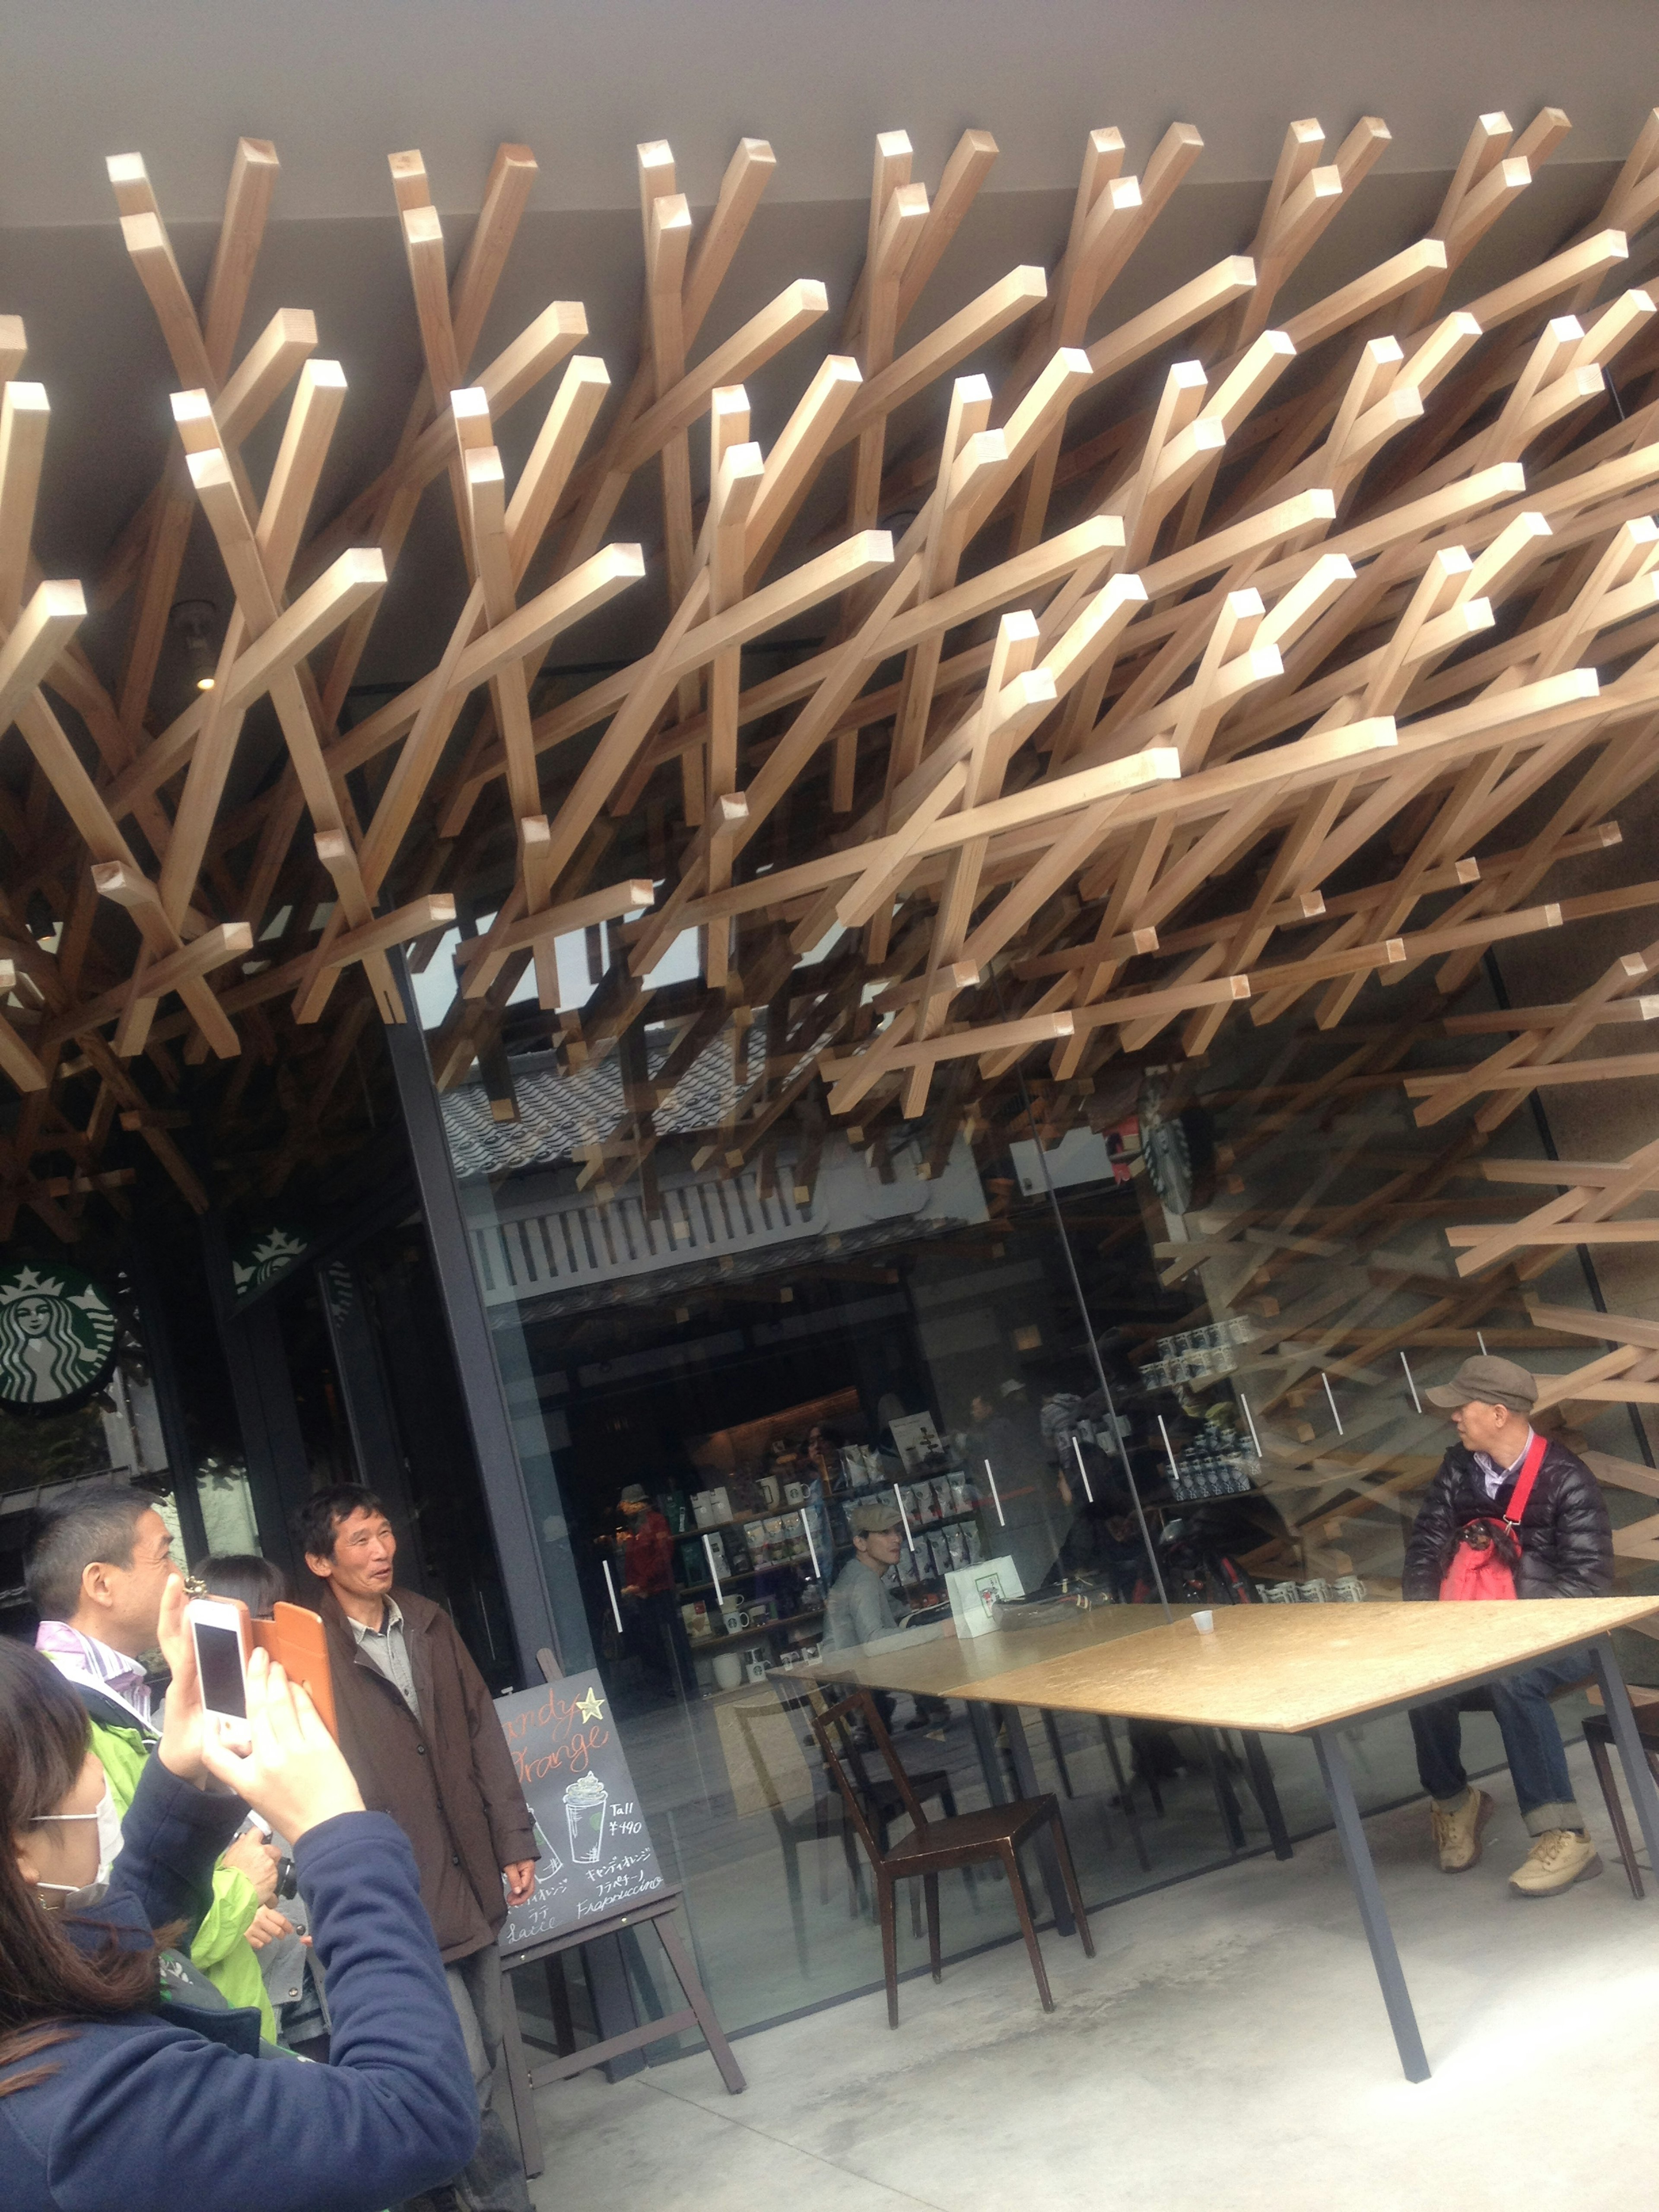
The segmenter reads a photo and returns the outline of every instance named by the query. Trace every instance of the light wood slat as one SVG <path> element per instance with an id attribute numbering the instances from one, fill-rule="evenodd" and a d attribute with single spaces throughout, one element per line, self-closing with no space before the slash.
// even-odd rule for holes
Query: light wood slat
<path id="1" fill-rule="evenodd" d="M 213 412 L 219 435 L 228 450 L 234 451 L 243 443 L 313 353 L 318 343 L 315 319 L 307 310 L 279 309 L 214 398 Z"/>
<path id="2" fill-rule="evenodd" d="M 1659 1072 L 1659 1054 L 1637 1054 L 1536 1066 L 1494 1070 L 1480 1079 L 1480 1090 L 1497 1090 L 1644 1077 Z M 1409 1097 L 1432 1097 L 1441 1084 L 1451 1079 L 1417 1076 L 1401 1079 Z"/>
<path id="3" fill-rule="evenodd" d="M 504 272 L 511 245 L 538 173 L 538 165 L 529 147 L 506 142 L 499 147 L 493 160 L 481 207 L 457 271 L 449 301 L 452 331 L 458 361 L 463 370 L 470 367 L 500 278 Z"/>
<path id="4" fill-rule="evenodd" d="M 29 568 L 29 550 L 50 416 L 45 388 L 37 384 L 8 380 L 0 394 L 0 625 L 10 626 L 18 619 Z"/>
<path id="5" fill-rule="evenodd" d="M 565 935 L 649 908 L 654 901 L 654 887 L 649 879 L 635 878 L 517 920 L 501 932 L 491 950 L 506 954 L 531 948 L 555 936 Z M 458 948 L 458 964 L 465 969 L 483 956 L 484 940 L 475 938 Z"/>
<path id="6" fill-rule="evenodd" d="M 1632 945 L 1659 890 L 1621 868 L 1614 816 L 1648 780 L 1659 711 L 1659 413 L 1652 296 L 1617 275 L 1659 205 L 1659 136 L 1639 137 L 1612 191 L 1581 234 L 1543 254 L 1502 218 L 1564 138 L 1566 119 L 1546 106 L 1520 131 L 1480 118 L 1428 234 L 1367 265 L 1374 222 L 1328 229 L 1389 144 L 1364 117 L 1334 149 L 1311 118 L 1291 123 L 1249 243 L 1127 317 L 1099 312 L 1201 150 L 1189 125 L 1172 125 L 1136 174 L 1118 132 L 1088 134 L 1068 233 L 927 331 L 908 319 L 996 156 L 988 131 L 961 138 L 936 184 L 894 129 L 878 138 L 858 284 L 838 337 L 823 286 L 802 279 L 698 357 L 776 161 L 764 141 L 741 142 L 706 223 L 661 141 L 641 148 L 641 365 L 613 395 L 585 316 L 553 301 L 480 371 L 473 360 L 536 174 L 527 149 L 505 145 L 453 282 L 434 182 L 417 151 L 389 165 L 421 351 L 372 481 L 340 490 L 334 519 L 305 543 L 343 412 L 339 365 L 317 358 L 317 325 L 301 307 L 241 337 L 275 152 L 244 141 L 231 161 L 214 264 L 198 313 L 142 158 L 110 164 L 116 220 L 183 389 L 174 401 L 181 451 L 118 532 L 99 593 L 134 591 L 109 690 L 72 627 L 85 598 L 40 582 L 46 394 L 16 385 L 0 411 L 0 703 L 21 733 L 0 788 L 9 881 L 60 919 L 54 957 L 1 911 L 27 1091 L 0 1178 L 0 1235 L 21 1206 L 72 1234 L 71 1214 L 119 1193 L 96 1163 L 125 1127 L 191 1207 L 210 1196 L 169 1137 L 207 1054 L 238 1050 L 246 1025 L 260 1060 L 325 1024 L 312 1095 L 273 1147 L 272 1191 L 345 1109 L 340 1075 L 375 1006 L 404 1018 L 387 951 L 489 903 L 434 1042 L 441 1082 L 498 1053 L 502 1012 L 526 964 L 547 1015 L 558 994 L 553 939 L 604 917 L 612 964 L 589 1009 L 560 1014 L 555 1042 L 578 1066 L 623 1057 L 622 1114 L 593 1139 L 582 1175 L 616 1188 L 636 1176 L 648 1212 L 665 1139 L 638 1078 L 644 1024 L 685 1028 L 675 1079 L 756 1023 L 768 1048 L 715 1130 L 691 1146 L 763 1182 L 844 1119 L 884 1174 L 1025 1127 L 1046 1146 L 1094 1115 L 1095 1085 L 1160 1054 L 1209 1055 L 1225 1113 L 1230 1012 L 1339 1034 L 1322 1073 L 1261 1083 L 1231 1130 L 1238 1232 L 1200 1229 L 1233 1296 L 1272 1285 L 1293 1266 L 1352 1267 L 1367 1285 L 1273 1341 L 1291 1347 L 1260 1388 L 1270 1431 L 1284 1393 L 1325 1363 L 1353 1387 L 1396 1346 L 1510 1342 L 1501 1304 L 1574 1241 L 1644 1242 L 1641 1162 L 1529 1164 L 1520 1220 L 1480 1220 L 1479 1143 L 1531 1090 L 1645 1079 L 1656 1052 L 1578 1058 L 1601 1028 L 1645 1025 L 1659 945 Z M 387 574 L 407 548 L 428 561 L 422 491 L 441 471 L 455 493 L 465 579 L 433 568 L 431 640 L 398 694 L 350 696 Z M 1450 1127 L 1425 1164 L 1376 1163 L 1339 1121 L 1306 1194 L 1276 1213 L 1249 1188 L 1260 1147 L 1297 1122 L 1403 1097 Z M 157 680 L 199 506 L 234 595 L 211 690 L 180 710 Z M 1476 962 L 1504 940 L 1582 922 L 1606 933 L 1586 975 L 1492 1016 L 1446 1011 Z M 1365 1437 L 1346 1456 L 1322 1445 L 1274 1463 L 1298 1513 L 1403 1510 Z M 532 698 L 556 639 L 632 581 L 650 585 L 594 642 L 626 664 Z M 1401 1295 L 1381 1240 L 1406 1223 L 1450 1226 L 1448 1267 L 1410 1275 L 1417 1318 L 1385 1323 L 1368 1301 Z M 1659 1351 L 1592 1358 L 1559 1391 L 1599 1403 L 1659 1388 Z M 281 775 L 231 803 L 244 716 L 269 696 L 288 755 Z M 662 549 L 603 544 L 638 471 L 661 477 Z M 706 984 L 653 990 L 644 981 L 681 932 L 698 930 Z M 197 948 L 287 906 L 243 976 Z M 1357 1016 L 1367 980 L 1410 983 L 1406 1019 Z M 262 497 L 256 425 L 291 392 L 276 465 Z M 1485 292 L 1449 315 L 1437 302 L 1478 245 Z M 46 1190 L 37 1155 L 68 1132 L 77 1186 Z M 1269 327 L 1317 240 L 1323 291 Z M 521 440 L 502 419 L 562 363 L 569 365 Z M 752 426 L 742 380 L 785 349 Z M 300 933 L 320 872 L 335 890 L 331 917 Z M 0 368 L 20 371 L 24 333 L 0 325 Z"/>
<path id="7" fill-rule="evenodd" d="M 358 608 L 384 590 L 386 579 L 383 557 L 375 549 L 356 549 L 341 556 L 330 569 L 239 655 L 228 674 L 224 689 L 232 706 L 245 706 L 268 689 L 283 670 L 290 670 Z"/>
<path id="8" fill-rule="evenodd" d="M 149 300 L 182 386 L 216 391 L 219 380 L 210 362 L 195 313 L 165 229 L 157 213 L 145 212 L 120 218 L 124 242 Z"/>
<path id="9" fill-rule="evenodd" d="M 77 582 L 43 582 L 37 589 L 0 648 L 0 732 L 21 718 L 40 682 L 73 637 L 86 613 L 84 599 Z"/>

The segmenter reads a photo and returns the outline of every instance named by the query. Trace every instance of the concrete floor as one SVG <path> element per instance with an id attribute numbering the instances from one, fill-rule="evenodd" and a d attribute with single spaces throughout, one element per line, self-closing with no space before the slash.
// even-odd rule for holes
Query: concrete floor
<path id="1" fill-rule="evenodd" d="M 890 2034 L 880 1996 L 858 1999 L 738 2042 L 748 2092 L 727 2098 L 706 2054 L 665 2064 L 612 2087 L 593 2073 L 539 2094 L 548 2166 L 532 2191 L 544 2212 L 590 2191 L 613 2212 L 1046 2212 L 1050 2206 L 1127 2203 L 1155 2212 L 1386 2207 L 1571 2205 L 1575 2212 L 1648 2212 L 1654 2197 L 1650 2122 L 1659 2054 L 1659 1893 L 1634 1903 L 1614 1857 L 1585 1753 L 1571 1759 L 1608 1870 L 1559 1899 L 1532 1905 L 1511 1898 L 1505 1878 L 1528 1848 L 1505 1774 L 1487 1781 L 1499 1802 L 1480 1868 L 1453 1881 L 1433 1866 L 1422 1803 L 1373 1817 L 1367 1828 L 1435 2077 L 1415 2087 L 1402 2080 L 1334 1835 L 1299 1844 L 1292 1865 L 1259 1856 L 1097 1914 L 1096 1961 L 1049 1933 L 1043 1940 L 1058 2010 L 1042 2014 L 1023 1948 L 1005 1947 L 901 1985 L 901 2030 Z"/>

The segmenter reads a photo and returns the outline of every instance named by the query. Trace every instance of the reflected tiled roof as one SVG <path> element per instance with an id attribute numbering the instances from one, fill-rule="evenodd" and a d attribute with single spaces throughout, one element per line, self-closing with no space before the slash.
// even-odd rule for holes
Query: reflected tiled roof
<path id="1" fill-rule="evenodd" d="M 615 1052 L 574 1073 L 565 1073 L 550 1053 L 514 1057 L 512 1066 L 520 1119 L 501 1123 L 492 1118 L 489 1095 L 482 1081 L 469 1082 L 442 1095 L 441 1103 L 455 1172 L 462 1182 L 547 1166 L 570 1158 L 578 1145 L 609 1135 L 624 1114 L 620 1060 Z M 728 1113 L 737 1096 L 730 1030 L 713 1039 L 653 1117 L 658 1135 L 665 1136 L 709 1128 Z M 653 1077 L 665 1061 L 675 1041 L 671 1031 L 647 1031 L 647 1066 Z M 745 1068 L 757 1069 L 764 1034 L 759 1024 L 744 1030 Z"/>
<path id="2" fill-rule="evenodd" d="M 951 1218 L 924 1222 L 902 1218 L 732 1256 L 726 1262 L 684 1263 L 649 1273 L 623 1277 L 606 1284 L 554 1293 L 491 1311 L 491 1328 L 509 1330 L 554 1319 L 582 1318 L 605 1309 L 657 1305 L 705 1289 L 717 1293 L 785 1277 L 799 1282 L 820 1265 L 866 1259 L 956 1233 L 969 1224 Z M 780 1336 L 791 1334 L 789 1309 L 778 1309 L 773 1324 Z M 805 1308 L 797 1318 L 804 1329 L 812 1309 Z M 902 1299 L 893 1310 L 907 1310 Z"/>

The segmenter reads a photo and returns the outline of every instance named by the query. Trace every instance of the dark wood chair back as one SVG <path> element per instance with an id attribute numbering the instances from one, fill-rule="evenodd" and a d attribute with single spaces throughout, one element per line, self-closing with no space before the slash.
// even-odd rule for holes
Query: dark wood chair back
<path id="1" fill-rule="evenodd" d="M 929 1824 L 906 1771 L 894 1752 L 890 1735 L 869 1692 L 861 1689 L 811 1714 L 811 1725 L 828 1771 L 836 1784 L 874 1864 L 884 1856 L 866 1811 L 872 1802 L 869 1780 L 854 1741 L 854 1725 L 861 1720 L 886 1766 L 907 1814 L 918 1832 L 926 1830 Z"/>
<path id="2" fill-rule="evenodd" d="M 1052 1836 L 1055 1868 L 1087 1955 L 1094 1956 L 1093 1941 L 1055 1799 L 1051 1795 L 1018 1800 L 929 1822 L 911 1778 L 896 1757 L 875 1700 L 861 1689 L 812 1714 L 812 1725 L 827 1770 L 842 1794 L 853 1829 L 860 1836 L 871 1860 L 880 1920 L 890 2027 L 898 2027 L 896 1929 L 894 1893 L 897 1881 L 920 1879 L 927 1903 L 930 1969 L 936 1983 L 942 1978 L 942 1957 L 938 1887 L 939 1874 L 994 1860 L 1001 1864 L 1011 1888 L 1043 2008 L 1054 2008 L 1018 1851 L 1019 1845 L 1045 1827 Z M 914 1823 L 914 1832 L 883 1847 L 884 1813 L 856 1784 L 850 1771 L 854 1723 L 861 1722 L 888 1769 L 898 1806 Z"/>

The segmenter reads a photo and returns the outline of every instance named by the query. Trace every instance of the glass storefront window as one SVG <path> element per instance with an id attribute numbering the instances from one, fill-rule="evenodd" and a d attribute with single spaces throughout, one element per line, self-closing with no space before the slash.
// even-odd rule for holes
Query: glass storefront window
<path id="1" fill-rule="evenodd" d="M 1481 1347 L 1519 1358 L 1547 1382 L 1540 1426 L 1631 1464 L 1628 1408 L 1549 1407 L 1547 1380 L 1595 1351 L 1564 1327 L 1540 1328 L 1520 1276 L 1464 1285 L 1445 1229 L 1514 1210 L 1485 1171 L 1468 1115 L 1420 1128 L 1399 1076 L 1349 1072 L 1353 1039 L 1235 1025 L 1200 1060 L 1105 1072 L 1066 1092 L 1036 1073 L 927 1151 L 921 1125 L 784 1121 L 769 1146 L 727 1150 L 733 1103 L 760 1073 L 765 1020 L 684 1052 L 684 1024 L 647 1028 L 628 1050 L 555 1056 L 527 1014 L 514 1033 L 526 1042 L 442 1096 L 449 1146 L 568 1669 L 597 1663 L 607 1681 L 659 1857 L 681 1884 L 702 1970 L 727 2026 L 750 2027 L 876 1984 L 881 1966 L 866 1876 L 810 1729 L 823 1691 L 799 1669 L 837 1649 L 836 1582 L 866 1575 L 852 1540 L 858 1507 L 890 1498 L 900 1528 L 884 1603 L 909 1636 L 963 1632 L 964 1605 L 1006 1626 L 1062 1621 L 1079 1603 L 1161 1607 L 1397 1599 L 1405 1540 L 1449 1432 L 1420 1394 Z M 1091 1907 L 1265 1844 L 1269 1786 L 1293 1836 L 1328 1820 L 1312 1751 L 1297 1739 L 1243 1740 L 895 1694 L 880 1702 L 917 1784 L 962 1810 L 1030 1785 L 1056 1791 Z M 1398 1716 L 1352 1732 L 1356 1788 L 1365 1811 L 1420 1795 L 1409 1729 Z M 946 1955 L 1018 1934 L 1005 1884 L 945 1885 Z M 1547 1123 L 1516 1116 L 1502 1148 L 1524 1175 L 1547 1159 Z M 1544 1285 L 1559 1316 L 1591 1309 L 1590 1281 L 1569 1257 Z M 1471 1771 L 1502 1763 L 1492 1716 L 1472 1711 L 1465 1735 Z M 1610 1493 L 1616 1523 L 1647 1511 L 1638 1484 Z M 643 1097 L 653 1112 L 643 1141 L 628 1109 Z"/>
<path id="2" fill-rule="evenodd" d="M 606 1171 L 600 1131 L 622 1109 L 615 1060 L 568 1071 L 544 1052 L 514 1055 L 508 1071 L 516 1120 L 501 1114 L 501 1075 L 455 1086 L 441 1102 L 471 1248 L 544 1553 L 566 1670 L 596 1662 L 607 1682 L 659 1856 L 685 1893 L 700 1961 L 727 2027 L 751 2026 L 869 1985 L 881 1971 L 867 1875 L 810 1731 L 815 1691 L 796 1670 L 834 1638 L 836 1579 L 860 1576 L 848 1515 L 863 1502 L 891 1499 L 902 1530 L 889 1593 L 894 1615 L 940 1630 L 964 1604 L 1133 1602 L 1161 1619 L 1130 1482 L 1158 1481 L 1127 1415 L 1121 1443 L 1101 1401 L 1094 1336 L 1124 1391 L 1133 1390 L 1128 1352 L 1187 1297 L 1159 1294 L 1140 1199 L 1121 1148 L 1086 1128 L 1063 1152 L 1070 1258 L 1031 1147 L 957 1136 L 940 1158 L 910 1144 L 858 1146 L 842 1131 L 735 1160 L 708 1133 L 740 1076 L 722 1039 L 677 1096 L 683 1126 L 659 1112 L 648 1178 Z M 1225 1858 L 1233 1839 L 1260 1844 L 1265 1827 L 1232 1747 L 1068 1717 L 1026 1717 L 1040 1785 L 1061 1793 L 1086 1897 L 1093 1904 Z M 963 1705 L 900 1696 L 889 1709 L 906 1768 L 962 1810 L 1017 1786 L 1008 1729 L 974 1725 Z M 1018 1935 L 1006 1884 L 946 1884 L 943 1932 L 949 1954 Z M 672 1043 L 647 1031 L 647 1053 L 659 1065 Z"/>

